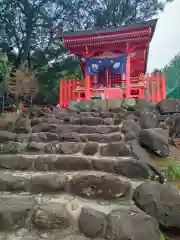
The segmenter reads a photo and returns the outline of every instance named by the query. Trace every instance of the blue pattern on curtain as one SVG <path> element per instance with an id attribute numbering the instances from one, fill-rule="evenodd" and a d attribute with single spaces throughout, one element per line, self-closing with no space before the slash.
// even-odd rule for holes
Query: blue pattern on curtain
<path id="1" fill-rule="evenodd" d="M 121 55 L 121 56 L 113 58 L 87 58 L 86 61 L 86 75 L 96 75 L 97 73 L 105 71 L 106 68 L 110 68 L 112 72 L 113 72 L 116 74 L 125 74 L 126 68 L 126 55 Z"/>

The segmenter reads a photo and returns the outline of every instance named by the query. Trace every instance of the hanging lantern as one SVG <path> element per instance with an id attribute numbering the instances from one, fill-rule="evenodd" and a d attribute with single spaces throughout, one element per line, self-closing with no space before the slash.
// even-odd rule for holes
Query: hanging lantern
<path id="1" fill-rule="evenodd" d="M 88 48 L 89 47 L 85 46 L 85 53 L 88 54 Z"/>

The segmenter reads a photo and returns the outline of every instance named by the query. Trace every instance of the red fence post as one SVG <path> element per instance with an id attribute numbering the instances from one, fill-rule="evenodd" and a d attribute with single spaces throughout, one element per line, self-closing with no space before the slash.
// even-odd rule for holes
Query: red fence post
<path id="1" fill-rule="evenodd" d="M 153 103 L 157 102 L 156 101 L 156 97 L 155 86 L 155 77 L 153 72 L 151 75 L 151 88 L 152 98 L 151 98 Z"/>
<path id="2" fill-rule="evenodd" d="M 91 79 L 89 75 L 87 75 L 85 79 L 85 100 L 90 100 L 91 96 L 91 92 L 90 88 L 91 84 Z"/>
<path id="3" fill-rule="evenodd" d="M 130 52 L 127 56 L 126 69 L 126 98 L 130 98 L 131 96 L 131 86 L 130 71 Z"/>
<path id="4" fill-rule="evenodd" d="M 76 88 L 76 80 L 74 78 L 72 81 L 72 99 L 73 101 L 76 100 L 75 92 Z"/>
<path id="5" fill-rule="evenodd" d="M 166 99 L 166 81 L 165 74 L 166 73 L 162 72 L 161 79 L 161 83 L 162 95 L 162 99 Z"/>
<path id="6" fill-rule="evenodd" d="M 59 88 L 60 94 L 60 100 L 59 104 L 62 109 L 64 106 L 64 81 L 62 78 L 60 81 L 60 90 Z"/>
<path id="7" fill-rule="evenodd" d="M 71 79 L 68 79 L 67 82 L 68 91 L 67 96 L 68 96 L 67 103 L 69 106 L 72 96 L 72 90 Z"/>
<path id="8" fill-rule="evenodd" d="M 156 101 L 159 102 L 160 101 L 162 96 L 161 95 L 161 91 L 160 80 L 161 82 L 160 74 L 158 71 L 156 74 L 156 98 L 157 96 Z"/>
<path id="9" fill-rule="evenodd" d="M 146 80 L 146 98 L 149 100 L 147 101 L 151 101 L 150 87 L 150 78 L 148 73 L 147 73 L 145 78 Z"/>

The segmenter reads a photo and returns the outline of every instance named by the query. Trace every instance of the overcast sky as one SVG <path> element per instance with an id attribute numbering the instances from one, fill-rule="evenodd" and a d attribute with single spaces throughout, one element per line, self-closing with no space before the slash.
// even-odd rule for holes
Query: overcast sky
<path id="1" fill-rule="evenodd" d="M 176 0 L 172 3 L 168 3 L 165 8 L 164 12 L 160 13 L 161 14 L 157 17 L 159 18 L 154 35 L 154 36 L 151 42 L 149 55 L 148 66 L 148 71 L 151 72 L 156 68 L 163 68 L 176 54 L 180 53 L 180 0 Z"/>

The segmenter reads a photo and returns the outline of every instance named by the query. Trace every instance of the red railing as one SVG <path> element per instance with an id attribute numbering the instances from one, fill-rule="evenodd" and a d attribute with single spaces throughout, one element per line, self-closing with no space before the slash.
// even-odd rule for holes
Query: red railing
<path id="1" fill-rule="evenodd" d="M 61 108 L 65 108 L 68 107 L 69 103 L 72 101 L 82 100 L 84 98 L 80 96 L 83 94 L 84 90 L 84 81 L 83 81 L 76 79 L 62 79 L 64 80 L 60 80 L 60 96 L 59 100 L 60 100 L 59 104 Z"/>
<path id="2" fill-rule="evenodd" d="M 145 77 L 145 81 L 146 85 L 145 90 L 145 98 L 146 98 L 150 101 L 154 103 L 159 102 L 161 100 L 166 99 L 166 85 L 165 74 L 164 72 L 160 73 L 158 72 L 156 73 L 152 73 L 151 75 L 147 74 Z"/>
<path id="3" fill-rule="evenodd" d="M 156 72 L 158 73 L 146 74 L 145 76 L 141 76 L 137 78 L 131 78 L 128 90 L 126 85 L 126 81 L 121 81 L 122 86 L 118 88 L 114 88 L 113 84 L 107 88 L 102 89 L 101 88 L 99 92 L 97 88 L 93 88 L 93 84 L 91 84 L 90 89 L 91 97 L 96 93 L 103 93 L 105 99 L 116 98 L 121 98 L 125 97 L 132 98 L 145 98 L 154 103 L 158 102 L 163 99 L 166 99 L 166 91 L 165 76 L 164 72 L 162 73 Z M 69 79 L 60 80 L 60 101 L 59 103 L 61 108 L 67 108 L 71 101 L 83 100 L 87 100 L 85 94 L 85 80 Z"/>

